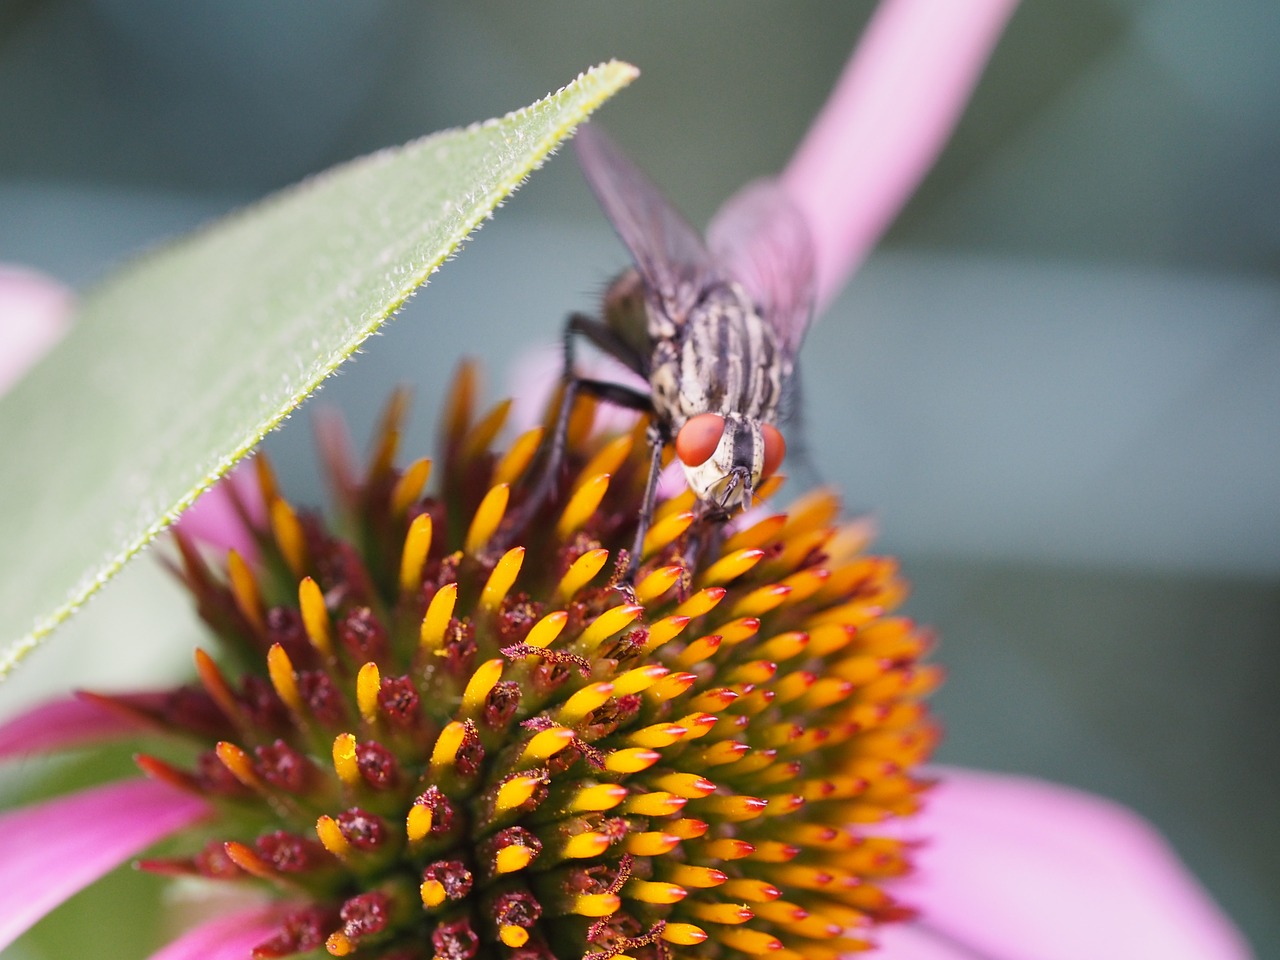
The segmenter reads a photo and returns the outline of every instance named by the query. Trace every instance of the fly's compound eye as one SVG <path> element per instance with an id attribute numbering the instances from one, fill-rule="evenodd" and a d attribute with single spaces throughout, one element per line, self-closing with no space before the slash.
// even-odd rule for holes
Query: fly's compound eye
<path id="1" fill-rule="evenodd" d="M 710 413 L 703 413 L 690 418 L 680 429 L 676 437 L 675 444 L 676 453 L 681 462 L 688 467 L 696 467 L 706 462 L 716 451 L 725 427 L 725 420 L 721 415 Z"/>
<path id="2" fill-rule="evenodd" d="M 779 430 L 770 424 L 762 424 L 761 431 L 764 447 L 762 478 L 766 478 L 774 474 L 785 457 L 786 447 L 785 441 Z"/>

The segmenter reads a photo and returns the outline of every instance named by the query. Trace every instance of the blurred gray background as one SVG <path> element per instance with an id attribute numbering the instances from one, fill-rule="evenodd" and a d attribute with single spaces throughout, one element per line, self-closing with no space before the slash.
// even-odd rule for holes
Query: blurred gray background
<path id="1" fill-rule="evenodd" d="M 1064 0 L 1027 4 L 1016 15 L 949 149 L 865 268 L 817 326 L 805 347 L 805 433 L 815 472 L 842 489 L 852 510 L 872 510 L 916 587 L 909 611 L 939 628 L 951 680 L 935 702 L 949 730 L 940 760 L 1061 780 L 1124 801 L 1155 822 L 1264 954 L 1280 937 L 1280 696 L 1280 430 L 1280 7 L 1271 0 Z M 746 179 L 781 168 L 830 86 L 872 8 L 868 2 L 426 4 L 412 0 L 183 0 L 0 0 L 0 259 L 31 264 L 81 287 L 129 255 L 351 155 L 520 107 L 609 56 L 634 61 L 644 73 L 600 118 L 697 224 Z M 484 360 L 491 399 L 507 390 L 512 362 L 532 345 L 552 343 L 568 309 L 588 309 L 624 256 L 566 154 L 542 169 L 377 339 L 268 443 L 288 487 L 313 500 L 307 420 L 316 403 L 342 406 L 362 440 L 390 384 L 414 384 L 420 403 L 411 443 L 429 445 L 436 401 L 460 354 Z"/>

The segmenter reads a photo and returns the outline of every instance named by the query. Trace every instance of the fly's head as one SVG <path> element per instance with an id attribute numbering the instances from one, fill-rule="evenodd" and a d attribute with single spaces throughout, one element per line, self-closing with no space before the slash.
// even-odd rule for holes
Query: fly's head
<path id="1" fill-rule="evenodd" d="M 777 470 L 785 454 L 785 440 L 774 425 L 738 414 L 701 413 L 689 418 L 676 432 L 675 449 L 689 483 L 699 500 L 727 513 L 739 507 L 744 509 L 750 505 L 754 489 Z"/>

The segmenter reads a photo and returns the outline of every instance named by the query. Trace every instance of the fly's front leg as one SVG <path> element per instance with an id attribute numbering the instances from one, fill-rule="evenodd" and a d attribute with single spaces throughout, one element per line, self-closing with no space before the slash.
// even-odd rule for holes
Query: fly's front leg
<path id="1" fill-rule="evenodd" d="M 650 465 L 632 550 L 625 565 L 618 573 L 618 582 L 630 587 L 639 568 L 645 537 L 652 523 L 656 496 L 656 489 L 662 466 L 662 453 L 667 441 L 662 430 L 652 422 L 646 431 L 651 453 Z"/>
<path id="2" fill-rule="evenodd" d="M 603 324 L 583 314 L 572 314 L 566 324 L 563 340 L 562 392 L 551 439 L 542 473 L 524 501 L 505 527 L 508 532 L 502 539 L 503 544 L 524 529 L 554 489 L 565 456 L 572 409 L 579 391 L 587 392 L 606 402 L 647 413 L 653 413 L 649 395 L 621 384 L 580 377 L 574 372 L 575 337 L 581 335 L 631 367 L 634 357 L 620 352 L 626 349 Z"/>
<path id="3" fill-rule="evenodd" d="M 685 561 L 689 569 L 696 569 L 703 559 L 717 555 L 723 542 L 727 523 L 731 517 L 731 513 L 716 507 L 710 507 L 705 503 L 699 505 L 699 514 L 689 536 L 685 554 Z"/>
<path id="4" fill-rule="evenodd" d="M 564 331 L 562 380 L 564 387 L 549 458 L 550 472 L 553 476 L 564 455 L 573 403 L 580 390 L 615 405 L 651 414 L 653 410 L 649 395 L 626 385 L 577 376 L 574 368 L 576 336 L 584 336 L 603 351 L 614 357 L 631 369 L 643 376 L 643 365 L 639 357 L 606 325 L 584 314 L 575 313 L 570 315 Z"/>

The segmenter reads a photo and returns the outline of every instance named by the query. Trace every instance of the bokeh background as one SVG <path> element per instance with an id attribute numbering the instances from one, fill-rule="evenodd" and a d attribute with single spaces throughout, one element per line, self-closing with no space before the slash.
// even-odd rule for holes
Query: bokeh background
<path id="1" fill-rule="evenodd" d="M 1280 939 L 1280 324 L 1280 10 L 1273 0 L 1207 4 L 1186 0 L 1041 0 L 1017 12 L 951 145 L 875 254 L 811 334 L 804 356 L 805 441 L 812 472 L 843 490 L 852 509 L 872 511 L 916 586 L 909 611 L 939 628 L 950 681 L 936 702 L 949 730 L 941 761 L 1049 777 L 1121 800 L 1155 823 L 1265 956 Z M 644 75 L 599 117 L 697 224 L 743 181 L 782 167 L 870 15 L 870 2 L 540 3 L 430 4 L 415 0 L 5 0 L 0 5 L 0 260 L 31 264 L 81 288 L 136 252 L 340 160 L 433 130 L 501 114 L 558 87 L 589 65 L 616 55 L 640 65 Z M 554 340 L 567 310 L 588 309 L 624 258 L 567 154 L 540 170 L 393 323 L 268 442 L 286 486 L 304 501 L 323 496 L 312 476 L 307 422 L 318 404 L 340 406 L 362 441 L 390 384 L 413 384 L 420 408 L 410 443 L 429 448 L 441 387 L 462 354 L 483 360 L 492 398 L 506 391 L 519 357 Z M 56 685 L 180 669 L 190 654 L 182 598 L 138 563 L 0 691 L 0 709 Z M 71 956 L 60 930 L 94 923 L 96 957 L 146 955 L 130 912 L 102 919 L 111 897 L 134 898 L 148 880 L 126 876 L 74 903 L 5 957 Z"/>

